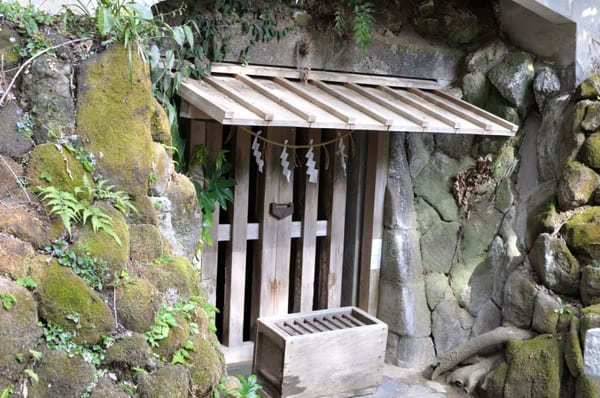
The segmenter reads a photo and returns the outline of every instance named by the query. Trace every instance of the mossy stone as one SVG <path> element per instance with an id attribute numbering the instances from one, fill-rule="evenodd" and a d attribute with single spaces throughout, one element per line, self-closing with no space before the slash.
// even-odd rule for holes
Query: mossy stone
<path id="1" fill-rule="evenodd" d="M 558 185 L 557 198 L 559 207 L 563 210 L 570 210 L 583 205 L 587 203 L 596 189 L 600 186 L 600 179 L 596 173 L 588 167 L 576 161 L 570 161 L 565 164 Z"/>
<path id="2" fill-rule="evenodd" d="M 189 339 L 191 331 L 189 323 L 183 315 L 177 314 L 175 317 L 177 325 L 170 328 L 168 336 L 159 342 L 159 346 L 153 349 L 160 357 L 166 360 L 170 360 L 171 355 L 178 349 L 182 347 L 187 340 Z"/>
<path id="3" fill-rule="evenodd" d="M 596 170 L 600 170 L 600 131 L 589 136 L 586 140 L 581 150 L 580 154 L 580 158 L 583 163 L 592 168 Z"/>
<path id="4" fill-rule="evenodd" d="M 498 116 L 515 124 L 520 125 L 521 123 L 521 119 L 518 110 L 514 107 L 509 104 L 508 101 L 504 100 L 496 90 L 492 90 L 491 94 L 488 95 L 488 99 L 484 107 L 488 111 Z"/>
<path id="5" fill-rule="evenodd" d="M 111 380 L 108 376 L 104 376 L 98 383 L 91 394 L 90 398 L 129 398 L 129 395 L 123 391 L 117 386 L 115 382 Z"/>
<path id="6" fill-rule="evenodd" d="M 580 327 L 579 331 L 580 335 L 580 341 L 585 341 L 586 337 L 587 330 L 600 327 L 600 304 L 590 306 L 586 307 L 581 310 Z"/>
<path id="7" fill-rule="evenodd" d="M 508 341 L 506 348 L 506 357 L 508 368 L 504 390 L 505 397 L 555 398 L 559 398 L 563 373 L 563 343 L 556 337 L 544 334 L 528 341 Z"/>
<path id="8" fill-rule="evenodd" d="M 151 84 L 148 65 L 134 54 L 130 68 L 127 51 L 122 45 L 116 45 L 94 58 L 87 60 L 82 66 L 78 81 L 79 90 L 78 95 L 77 129 L 86 149 L 98 155 L 97 168 L 102 175 L 119 188 L 136 196 L 146 194 L 148 189 L 148 178 L 152 169 L 152 118 L 155 112 L 155 102 L 151 90 Z"/>
<path id="9" fill-rule="evenodd" d="M 111 278 L 125 268 L 130 256 L 130 236 L 127 224 L 122 213 L 107 203 L 102 202 L 95 204 L 99 209 L 110 217 L 112 221 L 112 230 L 120 239 L 120 244 L 110 235 L 102 230 L 94 232 L 89 222 L 79 229 L 79 233 L 73 245 L 73 249 L 77 254 L 82 255 L 88 253 L 91 257 L 105 260 L 108 264 Z"/>
<path id="10" fill-rule="evenodd" d="M 9 310 L 0 305 L 0 391 L 9 386 L 4 384 L 16 383 L 31 356 L 28 350 L 35 347 L 38 338 L 42 335 L 42 331 L 37 325 L 38 320 L 37 313 L 37 304 L 32 295 L 28 290 L 7 279 L 0 277 L 0 294 L 10 294 L 17 300 Z M 23 363 L 16 360 L 16 354 L 22 354 L 24 358 Z"/>
<path id="11" fill-rule="evenodd" d="M 578 378 L 584 374 L 584 364 L 582 351 L 579 336 L 579 319 L 572 316 L 568 333 L 566 334 L 565 347 L 565 361 L 570 372 L 573 377 Z"/>
<path id="12" fill-rule="evenodd" d="M 8 69 L 17 66 L 19 61 L 19 56 L 17 51 L 21 38 L 19 34 L 14 30 L 10 29 L 3 25 L 0 30 L 0 56 L 3 61 L 3 67 Z"/>
<path id="13" fill-rule="evenodd" d="M 586 305 L 600 304 L 600 267 L 596 266 L 588 265 L 582 269 L 582 274 L 580 286 L 580 295 L 583 303 Z"/>
<path id="14" fill-rule="evenodd" d="M 578 87 L 576 91 L 576 99 L 597 99 L 600 94 L 600 75 L 592 75 L 581 83 Z"/>
<path id="15" fill-rule="evenodd" d="M 138 212 L 129 212 L 126 217 L 129 224 L 143 224 L 158 225 L 157 209 L 155 209 L 152 200 L 146 195 L 142 195 L 140 196 L 136 196 L 132 202 L 137 211 Z"/>
<path id="16" fill-rule="evenodd" d="M 95 369 L 93 365 L 85 361 L 79 356 L 70 354 L 64 351 L 58 350 L 47 350 L 44 354 L 39 364 L 34 370 L 37 374 L 39 378 L 39 382 L 34 382 L 29 384 L 29 398 L 53 398 L 80 397 L 91 383 L 95 374 Z"/>
<path id="17" fill-rule="evenodd" d="M 131 243 L 130 252 L 130 256 L 132 260 L 144 263 L 150 263 L 164 254 L 167 254 L 171 251 L 168 243 L 163 237 L 157 227 L 147 224 L 136 224 L 129 227 Z"/>
<path id="18" fill-rule="evenodd" d="M 151 134 L 154 141 L 168 146 L 172 146 L 172 140 L 170 124 L 167 115 L 165 111 L 158 101 L 154 100 L 153 105 L 154 111 L 151 118 Z"/>
<path id="19" fill-rule="evenodd" d="M 483 381 L 481 388 L 483 392 L 482 396 L 486 398 L 504 398 L 504 388 L 508 367 L 507 362 L 503 362 L 494 369 L 494 370 L 487 375 Z"/>
<path id="20" fill-rule="evenodd" d="M 168 365 L 150 374 L 142 374 L 137 378 L 139 398 L 188 398 L 189 376 L 187 369 L 181 365 Z"/>
<path id="21" fill-rule="evenodd" d="M 599 388 L 600 389 L 598 382 L 582 374 L 576 381 L 575 388 L 575 398 L 600 398 Z"/>
<path id="22" fill-rule="evenodd" d="M 143 279 L 134 278 L 131 282 L 127 282 L 120 285 L 116 290 L 117 315 L 121 324 L 128 329 L 139 333 L 143 333 L 148 330 L 153 323 L 155 315 L 159 309 L 161 304 L 161 299 L 158 290 L 149 282 Z"/>
<path id="23" fill-rule="evenodd" d="M 40 305 L 40 314 L 41 318 L 59 325 L 66 330 L 74 333 L 74 341 L 78 343 L 86 342 L 90 344 L 94 344 L 100 341 L 102 335 L 108 335 L 114 328 L 114 319 L 111 311 L 107 304 L 80 278 L 69 268 L 61 266 L 54 260 L 45 268 L 38 290 Z M 80 316 L 78 325 L 65 317 L 76 312 Z"/>
<path id="24" fill-rule="evenodd" d="M 224 373 L 224 369 L 218 355 L 215 347 L 206 339 L 199 335 L 195 335 L 190 340 L 194 346 L 194 351 L 190 352 L 190 357 L 189 362 L 192 366 L 190 370 L 192 388 L 201 396 L 203 396 L 211 391 L 218 383 Z"/>
<path id="25" fill-rule="evenodd" d="M 576 215 L 567 221 L 565 225 L 565 240 L 570 248 L 577 253 L 592 258 L 600 258 L 600 207 L 590 207 L 585 209 L 582 213 Z"/>
<path id="26" fill-rule="evenodd" d="M 26 174 L 31 186 L 43 186 L 41 187 L 53 186 L 59 190 L 69 192 L 75 195 L 75 187 L 83 187 L 83 177 L 87 176 L 89 182 L 93 184 L 93 179 L 78 160 L 75 159 L 71 152 L 63 148 L 60 151 L 55 144 L 49 143 L 38 145 L 30 154 L 29 161 Z M 51 182 L 41 178 L 41 173 L 46 173 L 51 178 Z"/>
<path id="27" fill-rule="evenodd" d="M 144 335 L 138 333 L 134 333 L 130 336 L 126 336 L 117 341 L 106 350 L 106 357 L 104 361 L 105 364 L 123 366 L 130 368 L 137 366 L 143 368 L 150 368 L 155 366 L 155 360 L 152 354 L 149 346 Z"/>
<path id="28" fill-rule="evenodd" d="M 179 256 L 171 259 L 171 261 L 163 261 L 158 264 L 152 264 L 142 269 L 143 276 L 155 285 L 161 293 L 165 293 L 170 289 L 175 290 L 180 299 L 186 300 L 191 296 L 198 295 L 202 292 L 199 273 L 193 267 L 187 258 Z"/>

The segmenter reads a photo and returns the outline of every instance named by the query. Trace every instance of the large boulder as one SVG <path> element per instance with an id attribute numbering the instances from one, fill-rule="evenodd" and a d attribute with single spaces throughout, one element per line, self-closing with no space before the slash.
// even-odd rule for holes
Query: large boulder
<path id="1" fill-rule="evenodd" d="M 52 322 L 73 333 L 74 342 L 94 344 L 101 340 L 102 335 L 107 335 L 114 330 L 114 320 L 112 312 L 103 299 L 69 268 L 61 266 L 54 260 L 44 269 L 38 288 L 38 292 L 40 304 L 40 316 L 48 322 Z M 73 314 L 78 314 L 80 322 L 76 323 L 66 317 Z"/>
<path id="2" fill-rule="evenodd" d="M 84 62 L 78 77 L 78 94 L 77 131 L 86 149 L 95 154 L 97 158 L 97 168 L 100 173 L 118 188 L 136 196 L 147 194 L 153 158 L 152 121 L 156 110 L 151 88 L 148 66 L 137 56 L 132 57 L 130 66 L 126 49 L 122 46 L 116 45 L 99 55 Z"/>
<path id="3" fill-rule="evenodd" d="M 3 65 L 5 69 L 10 69 L 18 65 L 19 60 L 19 56 L 17 51 L 20 44 L 21 38 L 20 34 L 15 30 L 10 28 L 3 23 L 0 29 L 0 56 L 4 62 Z"/>
<path id="4" fill-rule="evenodd" d="M 412 283 L 421 281 L 423 277 L 423 270 L 419 248 L 419 240 L 418 233 L 414 230 L 401 229 L 395 230 L 384 229 L 384 234 L 382 248 L 381 272 L 379 277 L 391 281 L 396 281 L 400 283 Z"/>
<path id="5" fill-rule="evenodd" d="M 592 75 L 580 84 L 581 85 L 577 88 L 576 95 L 576 99 L 591 99 L 596 100 L 600 94 L 600 75 Z"/>
<path id="6" fill-rule="evenodd" d="M 192 296 L 198 295 L 202 291 L 201 287 L 199 274 L 185 257 L 174 257 L 143 268 L 142 273 L 143 277 L 151 282 L 161 293 L 165 293 L 169 290 L 174 293 L 180 298 L 185 300 Z"/>
<path id="7" fill-rule="evenodd" d="M 447 276 L 441 273 L 437 273 L 433 272 L 425 275 L 426 296 L 429 307 L 432 311 L 436 308 L 438 304 L 442 302 L 447 295 L 452 293 L 448 280 Z"/>
<path id="8" fill-rule="evenodd" d="M 94 378 L 96 371 L 93 365 L 85 361 L 79 356 L 74 356 L 62 350 L 48 350 L 44 354 L 39 364 L 34 370 L 39 378 L 39 382 L 33 382 L 29 384 L 29 397 L 34 398 L 77 398 L 87 391 Z"/>
<path id="9" fill-rule="evenodd" d="M 452 261 L 456 249 L 460 226 L 459 222 L 448 222 L 442 221 L 436 211 L 428 204 L 423 200 L 419 198 L 417 201 L 417 209 L 419 225 L 419 231 L 421 234 L 420 245 L 423 268 L 426 272 L 431 272 L 448 273 L 452 265 Z"/>
<path id="10" fill-rule="evenodd" d="M 563 210 L 570 210 L 583 205 L 587 203 L 596 189 L 600 186 L 600 179 L 596 173 L 588 167 L 578 162 L 572 161 L 566 163 L 558 185 L 557 199 L 559 207 Z"/>
<path id="11" fill-rule="evenodd" d="M 130 256 L 133 261 L 138 261 L 145 264 L 150 263 L 164 254 L 170 253 L 170 248 L 168 243 L 163 237 L 156 226 L 148 224 L 137 224 L 129 226 L 130 238 Z"/>
<path id="12" fill-rule="evenodd" d="M 546 102 L 549 97 L 559 92 L 561 88 L 561 83 L 558 74 L 551 68 L 545 67 L 536 75 L 534 82 L 534 93 L 536 102 L 541 113 L 543 111 Z"/>
<path id="13" fill-rule="evenodd" d="M 546 233 L 542 233 L 535 242 L 530 252 L 529 256 L 531 263 L 545 286 L 560 294 L 576 296 L 579 290 L 580 270 L 580 265 L 576 258 L 572 255 L 563 239 L 559 237 L 555 237 Z"/>
<path id="14" fill-rule="evenodd" d="M 537 292 L 535 285 L 529 279 L 529 278 L 518 270 L 510 274 L 505 285 L 504 296 L 503 315 L 504 321 L 512 324 L 518 327 L 529 328 L 532 321 L 535 299 Z"/>
<path id="15" fill-rule="evenodd" d="M 478 72 L 472 72 L 467 74 L 463 78 L 462 83 L 463 99 L 473 104 L 481 107 L 486 104 L 490 89 L 490 85 L 484 73 Z"/>
<path id="16" fill-rule="evenodd" d="M 183 253 L 176 253 L 190 258 L 195 254 L 198 242 L 203 230 L 202 223 L 202 217 L 198 207 L 195 187 L 191 180 L 186 176 L 178 173 L 174 173 L 164 195 L 169 199 L 171 206 L 171 222 L 176 238 L 183 249 Z M 174 250 L 177 247 L 172 244 Z"/>
<path id="17" fill-rule="evenodd" d="M 504 389 L 504 397 L 539 398 L 559 398 L 564 369 L 563 352 L 563 342 L 557 337 L 550 335 L 541 335 L 533 339 L 525 341 L 511 341 L 507 343 L 506 352 L 506 359 L 508 366 Z"/>
<path id="18" fill-rule="evenodd" d="M 23 112 L 16 103 L 12 102 L 6 105 L 0 112 L 0 155 L 4 155 L 19 160 L 23 158 L 32 148 L 34 144 L 32 138 L 22 132 L 20 132 L 17 126 L 23 116 Z M 0 52 L 2 51 L 2 47 L 0 45 Z"/>
<path id="19" fill-rule="evenodd" d="M 424 368 L 430 364 L 435 358 L 435 349 L 431 337 L 405 337 L 399 336 L 393 333 L 389 333 L 386 351 L 386 361 L 402 368 Z"/>
<path id="20" fill-rule="evenodd" d="M 14 236 L 26 242 L 31 243 L 36 249 L 42 249 L 50 245 L 52 241 L 56 240 L 63 234 L 65 230 L 64 226 L 59 218 L 50 219 L 47 215 L 41 214 L 33 208 L 27 207 L 18 204 L 14 205 L 8 204 L 5 206 L 0 206 L 0 231 Z"/>
<path id="21" fill-rule="evenodd" d="M 96 385 L 90 397 L 91 398 L 129 398 L 130 396 L 122 390 L 119 387 L 116 383 L 107 376 L 104 376 Z"/>
<path id="22" fill-rule="evenodd" d="M 38 144 L 48 142 L 48 134 L 51 132 L 57 136 L 70 137 L 75 131 L 75 107 L 71 88 L 72 84 L 72 68 L 70 62 L 59 59 L 55 56 L 46 54 L 40 57 L 32 63 L 30 70 L 23 78 L 22 87 L 22 96 L 37 122 L 33 133 L 34 139 Z"/>
<path id="23" fill-rule="evenodd" d="M 42 331 L 37 325 L 38 320 L 37 313 L 37 305 L 31 293 L 26 289 L 7 279 L 0 277 L 0 294 L 10 294 L 16 300 L 10 309 L 5 308 L 0 302 L 0 392 L 17 381 L 31 356 L 29 350 L 35 347 L 38 338 L 42 335 Z M 23 355 L 23 361 L 17 361 L 17 355 Z"/>
<path id="24" fill-rule="evenodd" d="M 534 312 L 532 324 L 532 328 L 539 333 L 546 333 L 551 334 L 555 332 L 559 321 L 560 316 L 559 312 L 562 306 L 556 298 L 545 292 L 542 291 L 537 294 L 535 301 Z"/>
<path id="25" fill-rule="evenodd" d="M 600 103 L 595 101 L 588 104 L 585 115 L 581 123 L 581 127 L 586 131 L 591 132 L 595 132 L 600 126 Z"/>
<path id="26" fill-rule="evenodd" d="M 461 308 L 454 296 L 450 294 L 441 302 L 437 306 L 432 314 L 432 334 L 438 356 L 442 355 L 457 345 L 462 343 L 468 340 L 471 334 L 471 329 L 473 325 L 473 319 L 468 312 Z"/>
<path id="27" fill-rule="evenodd" d="M 122 284 L 116 289 L 116 299 L 117 315 L 120 322 L 128 329 L 139 333 L 143 333 L 148 330 L 154 322 L 155 316 L 161 305 L 161 298 L 157 289 L 149 282 L 143 279 L 133 278 L 132 280 Z"/>
<path id="28" fill-rule="evenodd" d="M 104 362 L 105 364 L 131 368 L 136 366 L 143 368 L 152 368 L 156 366 L 156 360 L 152 354 L 149 346 L 144 335 L 138 333 L 134 333 L 129 336 L 126 336 L 115 342 L 114 344 L 107 348 Z"/>
<path id="29" fill-rule="evenodd" d="M 586 165 L 596 170 L 600 170 L 600 133 L 594 133 L 589 136 L 586 140 L 583 146 L 579 155 L 582 162 Z"/>
<path id="30" fill-rule="evenodd" d="M 534 62 L 534 58 L 530 55 L 523 52 L 511 53 L 506 56 L 502 62 L 490 70 L 488 74 L 488 78 L 504 98 L 519 109 L 520 114 L 524 115 L 531 104 L 533 100 L 533 83 L 535 75 Z"/>
<path id="31" fill-rule="evenodd" d="M 0 274 L 4 274 L 16 279 L 21 278 L 27 275 L 29 265 L 35 254 L 33 247 L 28 243 L 22 241 L 10 235 L 0 233 Z"/>
<path id="32" fill-rule="evenodd" d="M 600 257 L 600 207 L 590 207 L 579 213 L 568 220 L 565 225 L 565 239 L 570 249 L 580 255 L 592 259 Z"/>
<path id="33" fill-rule="evenodd" d="M 400 336 L 413 337 L 425 337 L 430 335 L 431 331 L 431 319 L 425 294 L 425 287 L 423 282 L 408 284 L 404 284 L 394 281 L 380 280 L 379 310 L 378 313 L 380 318 L 388 324 L 390 331 Z"/>
<path id="34" fill-rule="evenodd" d="M 577 378 L 584 375 L 584 363 L 580 340 L 579 337 L 579 319 L 576 317 L 572 317 L 570 322 L 568 331 L 565 336 L 565 361 L 570 372 L 573 377 Z"/>
<path id="35" fill-rule="evenodd" d="M 187 398 L 190 381 L 187 369 L 181 365 L 167 365 L 150 374 L 141 374 L 138 378 L 138 387 L 137 391 L 140 398 Z"/>
<path id="36" fill-rule="evenodd" d="M 581 277 L 580 290 L 580 294 L 582 302 L 587 306 L 600 303 L 600 267 L 593 265 L 589 265 L 582 268 Z"/>
<path id="37" fill-rule="evenodd" d="M 220 360 L 216 350 L 209 340 L 199 335 L 195 335 L 190 340 L 193 345 L 194 349 L 190 354 L 189 362 L 191 366 L 190 371 L 192 389 L 200 396 L 210 393 L 218 383 L 224 373 L 224 367 Z"/>
<path id="38" fill-rule="evenodd" d="M 500 40 L 495 39 L 467 56 L 465 60 L 466 67 L 469 72 L 480 72 L 485 74 L 492 68 L 499 64 L 509 52 L 509 50 L 505 43 Z"/>

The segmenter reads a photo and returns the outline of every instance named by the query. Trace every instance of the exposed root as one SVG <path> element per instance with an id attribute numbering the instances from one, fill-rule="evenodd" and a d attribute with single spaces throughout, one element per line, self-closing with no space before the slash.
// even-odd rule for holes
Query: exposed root
<path id="1" fill-rule="evenodd" d="M 503 358 L 503 354 L 497 354 L 470 365 L 459 368 L 452 372 L 448 377 L 448 382 L 461 388 L 467 393 L 470 394 L 474 391 L 482 378 L 499 364 Z"/>
<path id="2" fill-rule="evenodd" d="M 437 363 L 434 365 L 434 369 L 430 379 L 434 379 L 443 373 L 448 371 L 454 368 L 462 362 L 488 347 L 506 343 L 512 340 L 524 340 L 532 338 L 536 335 L 534 332 L 513 327 L 498 327 L 498 328 L 469 340 L 464 343 L 460 344 L 449 351 L 439 358 Z"/>

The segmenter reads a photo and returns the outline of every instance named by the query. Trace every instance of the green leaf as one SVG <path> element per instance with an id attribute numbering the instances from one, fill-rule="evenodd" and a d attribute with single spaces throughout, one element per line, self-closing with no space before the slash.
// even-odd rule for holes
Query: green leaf
<path id="1" fill-rule="evenodd" d="M 16 283 L 30 290 L 35 290 L 33 289 L 37 288 L 37 283 L 29 276 L 27 276 L 23 278 L 19 278 Z"/>
<path id="2" fill-rule="evenodd" d="M 148 58 L 149 58 L 149 62 L 151 69 L 154 69 L 158 67 L 160 60 L 160 51 L 157 46 L 153 44 L 150 50 Z"/>
<path id="3" fill-rule="evenodd" d="M 2 391 L 2 394 L 0 394 L 0 398 L 9 398 L 14 392 L 14 385 L 11 384 L 10 386 Z"/>
<path id="4" fill-rule="evenodd" d="M 10 310 L 17 301 L 15 297 L 12 294 L 8 293 L 0 293 L 0 299 L 5 310 Z"/>
<path id="5" fill-rule="evenodd" d="M 33 370 L 29 369 L 25 369 L 24 372 L 27 375 L 34 381 L 37 383 L 38 381 L 39 383 L 39 378 L 38 376 Z"/>
<path id="6" fill-rule="evenodd" d="M 105 38 L 108 34 L 112 32 L 114 20 L 113 16 L 110 10 L 103 6 L 99 6 L 96 11 L 96 22 L 97 28 L 102 38 Z"/>
<path id="7" fill-rule="evenodd" d="M 24 359 L 24 355 L 21 353 L 17 353 L 15 356 L 16 360 L 20 363 L 23 363 Z"/>
<path id="8" fill-rule="evenodd" d="M 42 357 L 42 353 L 38 351 L 31 349 L 29 351 L 32 356 L 35 360 L 40 360 Z"/>
<path id="9" fill-rule="evenodd" d="M 173 29 L 173 38 L 175 41 L 179 46 L 179 47 L 183 47 L 185 40 L 185 34 L 184 29 L 180 26 L 178 26 Z"/>
<path id="10" fill-rule="evenodd" d="M 187 40 L 188 43 L 191 49 L 192 48 L 194 47 L 194 37 L 192 29 L 187 25 L 183 26 L 183 27 Z"/>
<path id="11" fill-rule="evenodd" d="M 146 5 L 138 3 L 129 3 L 125 4 L 125 8 L 126 7 L 133 11 L 140 19 L 147 20 L 153 20 L 153 16 L 151 8 Z"/>
<path id="12" fill-rule="evenodd" d="M 44 180 L 49 183 L 52 183 L 52 177 L 49 173 L 45 172 L 42 172 L 40 175 L 40 179 Z"/>

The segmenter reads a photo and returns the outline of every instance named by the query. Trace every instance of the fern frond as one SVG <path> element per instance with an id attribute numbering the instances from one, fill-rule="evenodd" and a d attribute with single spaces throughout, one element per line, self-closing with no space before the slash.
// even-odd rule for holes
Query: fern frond
<path id="1" fill-rule="evenodd" d="M 60 218 L 70 237 L 72 233 L 72 223 L 80 221 L 80 212 L 84 209 L 84 205 L 79 201 L 69 192 L 59 190 L 53 186 L 43 187 L 37 185 L 36 189 L 42 200 L 49 209 L 49 216 L 57 216 Z"/>
<path id="2" fill-rule="evenodd" d="M 122 247 L 122 242 L 118 236 L 112 228 L 113 226 L 112 218 L 101 210 L 101 209 L 95 206 L 89 206 L 83 209 L 82 218 L 82 223 L 85 224 L 89 220 L 93 231 L 97 232 L 101 230 L 108 234 L 110 236 Z"/>

